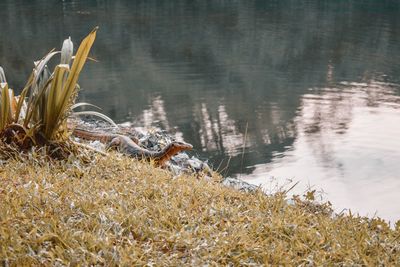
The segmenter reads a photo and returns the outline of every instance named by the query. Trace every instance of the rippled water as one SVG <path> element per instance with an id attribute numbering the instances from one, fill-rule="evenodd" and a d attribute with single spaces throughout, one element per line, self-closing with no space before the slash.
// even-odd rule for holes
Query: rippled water
<path id="1" fill-rule="evenodd" d="M 152 0 L 139 1 L 6 1 L 0 1 L 0 64 L 4 67 L 9 81 L 14 88 L 21 88 L 32 67 L 32 63 L 53 47 L 61 45 L 63 39 L 70 35 L 77 42 L 97 24 L 101 27 L 92 53 L 99 63 L 89 62 L 81 78 L 81 100 L 103 107 L 103 112 L 119 122 L 129 121 L 138 126 L 166 129 L 178 138 L 192 143 L 196 149 L 193 154 L 207 159 L 226 175 L 237 176 L 268 187 L 288 184 L 287 179 L 300 182 L 291 192 L 301 194 L 309 187 L 324 191 L 337 210 L 349 208 L 364 215 L 378 215 L 391 220 L 400 219 L 400 147 L 400 3 L 396 1 L 159 1 Z"/>
<path id="2" fill-rule="evenodd" d="M 296 131 L 296 140 L 282 152 L 276 152 L 270 162 L 266 164 L 257 164 L 251 174 L 247 176 L 253 183 L 276 186 L 276 181 L 270 178 L 267 183 L 265 177 L 272 176 L 281 181 L 285 178 L 290 178 L 294 181 L 302 181 L 294 188 L 293 193 L 301 194 L 310 187 L 318 191 L 324 191 L 324 197 L 333 201 L 336 208 L 349 208 L 354 211 L 373 216 L 375 212 L 393 220 L 397 219 L 400 209 L 398 204 L 400 184 L 399 174 L 399 150 L 398 143 L 400 139 L 400 97 L 395 93 L 400 90 L 398 85 L 372 81 L 367 83 L 344 82 L 333 88 L 310 88 L 309 92 L 303 95 L 301 99 L 301 105 L 294 120 Z"/>

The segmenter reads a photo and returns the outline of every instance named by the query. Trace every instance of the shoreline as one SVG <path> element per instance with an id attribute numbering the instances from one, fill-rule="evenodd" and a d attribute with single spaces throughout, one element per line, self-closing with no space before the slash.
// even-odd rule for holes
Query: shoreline
<path id="1" fill-rule="evenodd" d="M 398 219 L 390 219 L 376 215 L 378 213 L 365 214 L 358 212 L 358 210 L 348 208 L 346 205 L 337 206 L 335 202 L 326 195 L 321 195 L 325 192 L 323 188 L 314 191 L 309 185 L 308 188 L 303 187 L 301 191 L 296 190 L 301 181 L 294 181 L 290 179 L 286 179 L 282 182 L 278 182 L 277 178 L 270 177 L 270 188 L 265 188 L 262 183 L 255 183 L 250 180 L 258 181 L 254 179 L 249 180 L 234 176 L 224 176 L 220 175 L 222 177 L 221 184 L 222 184 L 244 192 L 253 192 L 259 189 L 269 195 L 284 191 L 289 192 L 294 195 L 298 195 L 303 196 L 307 194 L 314 200 L 319 203 L 328 202 L 332 203 L 333 212 L 338 213 L 348 213 L 349 211 L 355 214 L 361 214 L 360 217 L 369 217 L 383 218 L 393 227 Z M 155 127 L 156 128 L 146 129 L 142 127 L 134 127 L 132 123 L 126 122 L 117 124 L 118 128 L 110 127 L 108 123 L 101 121 L 93 121 L 79 120 L 75 122 L 80 126 L 94 131 L 109 132 L 117 133 L 118 129 L 127 132 L 134 137 L 141 146 L 149 150 L 161 150 L 165 145 L 176 139 L 163 129 Z M 167 163 L 166 167 L 176 176 L 184 173 L 189 174 L 204 175 L 205 178 L 209 177 L 214 169 L 208 164 L 208 160 L 201 160 L 190 152 L 181 152 L 176 155 Z M 75 141 L 83 143 L 92 147 L 98 151 L 105 152 L 105 145 L 97 141 L 87 141 L 74 137 Z M 287 201 L 291 201 L 290 197 Z"/>
<path id="2" fill-rule="evenodd" d="M 352 214 L 332 216 L 330 205 L 322 203 L 317 205 L 311 201 L 298 199 L 288 204 L 284 194 L 266 195 L 260 191 L 245 193 L 219 184 L 221 177 L 214 172 L 211 179 L 202 179 L 198 176 L 183 174 L 174 177 L 169 171 L 113 153 L 106 157 L 91 154 L 89 163 L 82 164 L 74 159 L 51 163 L 40 157 L 28 158 L 23 162 L 15 160 L 2 161 L 0 200 L 0 257 L 2 265 L 73 264 L 89 264 L 112 265 L 137 264 L 174 265 L 232 264 L 237 265 L 268 264 L 299 265 L 303 264 L 376 265 L 392 265 L 400 262 L 400 223 L 392 230 L 384 220 L 361 217 Z"/>

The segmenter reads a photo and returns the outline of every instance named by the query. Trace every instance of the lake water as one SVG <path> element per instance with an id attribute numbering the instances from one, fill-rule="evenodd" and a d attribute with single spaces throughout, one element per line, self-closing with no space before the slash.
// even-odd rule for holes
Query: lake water
<path id="1" fill-rule="evenodd" d="M 76 45 L 95 25 L 101 26 L 91 55 L 100 62 L 88 62 L 80 80 L 82 90 L 79 100 L 90 102 L 103 108 L 103 112 L 119 122 L 132 122 L 136 126 L 161 128 L 193 144 L 195 149 L 191 154 L 206 159 L 225 175 L 236 176 L 264 186 L 268 190 L 299 181 L 292 193 L 301 194 L 309 187 L 323 192 L 323 196 L 332 202 L 337 211 L 348 208 L 363 215 L 377 215 L 393 221 L 400 217 L 400 1 L 176 1 L 33 1 L 5 1 L 0 1 L 0 63 L 4 68 L 10 83 L 15 89 L 23 86 L 32 68 L 32 63 L 54 47 L 60 47 L 64 38 L 71 36 Z"/>

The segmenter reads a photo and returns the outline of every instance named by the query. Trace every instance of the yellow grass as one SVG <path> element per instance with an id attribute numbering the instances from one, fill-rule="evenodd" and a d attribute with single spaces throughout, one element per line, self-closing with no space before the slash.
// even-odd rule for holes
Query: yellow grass
<path id="1" fill-rule="evenodd" d="M 394 266 L 400 262 L 400 227 L 391 230 L 386 223 L 378 219 L 373 220 L 350 215 L 332 216 L 328 205 L 319 206 L 308 202 L 297 201 L 297 205 L 287 205 L 282 195 L 268 197 L 259 192 L 254 194 L 243 193 L 222 186 L 215 181 L 209 182 L 190 176 L 174 178 L 167 171 L 112 153 L 110 157 L 99 156 L 87 164 L 78 163 L 72 158 L 68 161 L 49 163 L 37 156 L 22 161 L 12 160 L 1 163 L 0 174 L 0 265 L 86 265 L 127 266 L 148 264 L 157 266 L 200 265 L 279 265 L 287 266 L 308 265 L 362 265 L 373 266 L 377 265 Z"/>

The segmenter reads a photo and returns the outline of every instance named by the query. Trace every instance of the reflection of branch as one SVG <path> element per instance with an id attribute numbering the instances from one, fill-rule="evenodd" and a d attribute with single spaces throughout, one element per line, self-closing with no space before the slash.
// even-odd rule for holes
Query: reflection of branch
<path id="1" fill-rule="evenodd" d="M 389 103 L 398 98 L 389 84 L 372 81 L 368 83 L 343 82 L 336 88 L 325 88 L 317 94 L 309 95 L 305 95 L 302 100 L 301 116 L 298 120 L 299 128 L 306 133 L 305 138 L 313 149 L 314 153 L 327 165 L 341 168 L 340 162 L 334 156 L 334 143 L 332 139 L 337 138 L 337 135 L 346 135 L 353 119 L 353 108 L 358 107 L 370 106 L 373 102 L 375 107 L 382 103 Z"/>
<path id="2" fill-rule="evenodd" d="M 216 136 L 216 141 L 218 141 L 219 149 L 225 154 L 227 149 L 228 150 L 230 149 L 224 146 L 224 142 L 222 128 L 220 112 L 219 111 L 216 117 L 216 129 L 217 127 L 216 131 L 218 131 L 218 134 L 214 135 Z M 230 162 L 230 157 L 229 160 Z M 229 165 L 229 162 L 228 163 Z"/>
<path id="3" fill-rule="evenodd" d="M 246 144 L 247 135 L 248 127 L 248 121 L 246 124 L 245 135 L 244 133 L 243 144 L 242 152 L 241 161 L 240 171 L 242 174 L 243 167 L 243 163 L 244 155 Z"/>

